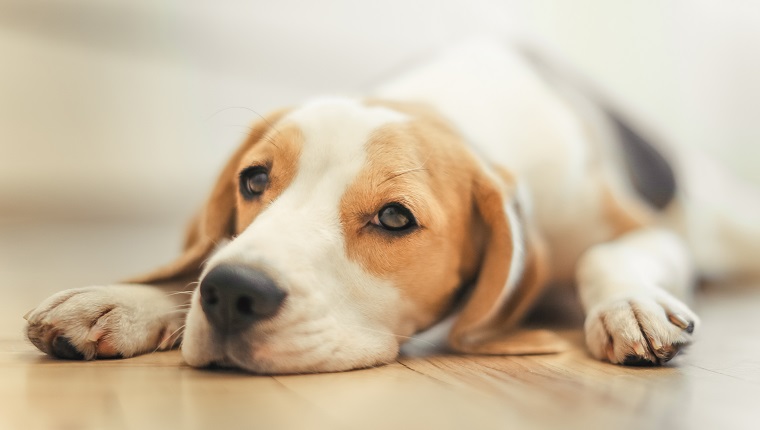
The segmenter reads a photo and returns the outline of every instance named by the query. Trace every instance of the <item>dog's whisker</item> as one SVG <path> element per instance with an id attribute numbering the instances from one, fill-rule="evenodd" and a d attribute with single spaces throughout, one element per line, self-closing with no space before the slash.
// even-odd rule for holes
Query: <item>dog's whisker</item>
<path id="1" fill-rule="evenodd" d="M 183 324 L 170 335 L 169 339 L 175 338 L 174 339 L 171 343 L 172 347 L 173 346 L 179 338 L 184 334 L 184 330 L 187 324 Z M 173 337 L 176 335 L 178 337 Z"/>
<path id="2" fill-rule="evenodd" d="M 178 291 L 176 292 L 168 293 L 167 296 L 172 296 L 185 294 L 186 295 L 191 295 L 195 292 L 193 291 Z"/>
<path id="3" fill-rule="evenodd" d="M 172 347 L 179 337 L 172 341 L 175 335 L 181 336 L 183 334 L 186 324 L 183 324 L 175 330 L 168 336 L 161 340 L 155 350 L 153 351 L 154 353 L 160 350 L 162 346 L 167 345 Z"/>
<path id="4" fill-rule="evenodd" d="M 259 117 L 262 121 L 266 123 L 270 129 L 274 131 L 275 133 L 280 134 L 280 131 L 276 128 L 272 122 L 258 112 L 250 108 L 243 106 L 232 106 L 223 108 L 215 112 L 205 120 L 208 122 L 217 115 L 225 111 L 233 109 L 241 109 L 246 110 L 254 114 Z"/>
<path id="5" fill-rule="evenodd" d="M 273 137 L 269 135 L 265 135 L 263 138 L 265 141 L 273 145 L 275 148 L 280 149 L 281 149 L 276 143 Z"/>
<path id="6" fill-rule="evenodd" d="M 192 304 L 190 303 L 185 303 L 181 304 L 178 304 L 171 307 L 171 309 L 188 309 L 190 308 Z"/>
<path id="7" fill-rule="evenodd" d="M 229 107 L 222 108 L 216 111 L 205 120 L 208 121 L 212 119 L 217 115 L 229 110 L 236 109 L 240 109 L 248 111 L 256 115 L 262 119 L 265 119 L 265 117 L 255 110 L 248 107 L 242 106 L 227 106 Z"/>

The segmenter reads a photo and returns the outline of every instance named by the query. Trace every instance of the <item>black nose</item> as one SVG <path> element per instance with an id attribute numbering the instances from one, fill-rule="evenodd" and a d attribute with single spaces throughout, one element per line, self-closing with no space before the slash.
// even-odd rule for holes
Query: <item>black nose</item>
<path id="1" fill-rule="evenodd" d="M 286 295 L 270 277 L 258 270 L 243 265 L 220 265 L 211 270 L 200 283 L 200 292 L 202 309 L 211 325 L 221 331 L 229 333 L 240 331 L 247 328 L 255 322 L 270 318 L 276 314 Z"/>

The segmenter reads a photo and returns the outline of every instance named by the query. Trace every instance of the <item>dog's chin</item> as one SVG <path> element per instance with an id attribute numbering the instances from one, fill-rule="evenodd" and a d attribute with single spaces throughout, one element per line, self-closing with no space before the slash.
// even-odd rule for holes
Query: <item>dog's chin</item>
<path id="1" fill-rule="evenodd" d="M 251 347 L 242 345 L 234 340 L 228 340 L 201 352 L 187 343 L 183 345 L 182 354 L 186 363 L 193 367 L 200 368 L 219 368 L 234 369 L 257 374 L 293 374 L 338 372 L 373 367 L 389 363 L 394 360 L 398 353 L 398 346 L 375 350 L 359 349 L 351 351 L 345 346 L 341 348 L 332 348 L 327 345 L 310 350 L 276 351 L 266 345 L 260 345 Z"/>
<path id="2" fill-rule="evenodd" d="M 220 335 L 204 321 L 194 321 L 189 317 L 182 345 L 182 355 L 185 362 L 192 367 L 201 368 L 231 368 L 258 374 L 292 374 L 336 372 L 379 366 L 393 361 L 399 353 L 399 343 L 392 334 L 372 335 L 365 333 L 346 330 L 327 331 L 306 336 L 297 336 L 290 333 L 269 333 L 265 336 L 256 336 L 255 331 L 244 332 L 236 335 Z"/>
<path id="3" fill-rule="evenodd" d="M 375 356 L 371 357 L 347 357 L 339 358 L 307 354 L 300 356 L 283 354 L 270 356 L 254 353 L 250 355 L 239 356 L 233 352 L 226 354 L 226 359 L 218 363 L 214 362 L 210 366 L 218 365 L 220 367 L 232 368 L 251 373 L 260 374 L 298 374 L 340 372 L 373 367 L 386 364 L 394 359 L 397 354 L 382 354 L 386 357 Z"/>

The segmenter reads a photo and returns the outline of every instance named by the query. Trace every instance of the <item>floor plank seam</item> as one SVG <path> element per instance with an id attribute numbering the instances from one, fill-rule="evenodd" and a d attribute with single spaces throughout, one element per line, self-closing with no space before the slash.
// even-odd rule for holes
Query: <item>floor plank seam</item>
<path id="1" fill-rule="evenodd" d="M 451 386 L 452 385 L 448 383 L 433 376 L 417 370 L 411 367 L 404 363 L 400 360 L 396 360 L 396 362 L 404 367 L 409 370 L 422 376 L 433 380 L 439 383 L 447 386 Z"/>

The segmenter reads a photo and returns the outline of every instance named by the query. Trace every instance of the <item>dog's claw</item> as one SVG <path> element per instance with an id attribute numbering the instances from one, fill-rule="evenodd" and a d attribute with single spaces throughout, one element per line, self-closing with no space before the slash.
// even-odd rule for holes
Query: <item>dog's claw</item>
<path id="1" fill-rule="evenodd" d="M 688 333 L 692 333 L 694 329 L 694 323 L 691 321 L 689 321 L 680 314 L 668 314 L 668 319 L 670 322 Z"/>
<path id="2" fill-rule="evenodd" d="M 639 342 L 637 342 L 633 344 L 633 346 L 634 352 L 639 356 L 645 356 L 646 354 L 646 348 Z"/>
<path id="3" fill-rule="evenodd" d="M 692 333 L 697 329 L 698 317 L 694 315 L 683 305 L 673 299 L 665 305 L 645 296 L 616 299 L 604 303 L 590 313 L 585 326 L 588 346 L 596 358 L 609 361 L 613 363 L 636 366 L 652 366 L 663 365 L 678 355 L 680 351 L 692 341 Z M 678 311 L 670 311 L 676 307 Z"/>
<path id="4" fill-rule="evenodd" d="M 657 350 L 656 353 L 658 357 L 661 361 L 663 363 L 667 362 L 671 360 L 679 354 L 681 350 L 686 344 L 680 343 L 675 343 L 667 347 Z"/>
<path id="5" fill-rule="evenodd" d="M 625 359 L 622 364 L 627 366 L 631 366 L 648 367 L 657 366 L 657 363 L 653 362 L 647 358 L 637 355 L 629 355 L 625 357 Z"/>
<path id="6" fill-rule="evenodd" d="M 687 327 L 684 329 L 687 333 L 692 334 L 694 330 L 695 325 L 694 322 L 690 321 Z"/>

